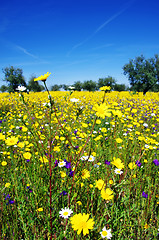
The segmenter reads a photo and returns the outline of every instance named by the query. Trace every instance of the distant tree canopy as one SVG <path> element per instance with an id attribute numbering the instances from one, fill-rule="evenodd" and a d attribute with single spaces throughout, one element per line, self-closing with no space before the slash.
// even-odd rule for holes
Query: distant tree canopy
<path id="1" fill-rule="evenodd" d="M 51 91 L 59 91 L 60 89 L 61 87 L 62 89 L 62 85 L 54 84 L 56 85 L 51 86 Z"/>
<path id="2" fill-rule="evenodd" d="M 82 83 L 82 88 L 85 90 L 90 91 L 94 91 L 98 89 L 97 86 L 96 82 L 91 80 L 86 80 L 88 81 L 84 81 L 83 85 Z"/>
<path id="3" fill-rule="evenodd" d="M 31 77 L 28 83 L 27 87 L 29 90 L 30 91 L 36 92 L 40 92 L 44 90 L 45 89 L 44 86 L 40 85 L 38 81 L 34 81 L 34 78 L 37 78 L 35 76 L 31 76 Z"/>
<path id="4" fill-rule="evenodd" d="M 23 76 L 23 72 L 22 69 L 18 68 L 14 68 L 12 65 L 11 67 L 7 67 L 3 69 L 2 70 L 5 76 L 4 81 L 6 81 L 8 86 L 8 91 L 11 92 L 15 92 L 17 87 L 20 85 L 24 86 L 26 87 L 27 85 Z"/>
<path id="5" fill-rule="evenodd" d="M 8 87 L 4 85 L 3 84 L 0 88 L 0 91 L 3 92 L 7 92 L 8 91 Z"/>
<path id="6" fill-rule="evenodd" d="M 113 77 L 109 76 L 105 78 L 99 78 L 98 83 L 98 88 L 102 87 L 103 86 L 110 86 L 113 91 L 114 87 L 114 86 L 116 82 L 116 81 Z"/>
<path id="7" fill-rule="evenodd" d="M 154 91 L 155 89 L 159 89 L 158 82 L 159 84 L 159 56 L 157 55 L 154 56 L 154 58 L 146 59 L 145 58 L 142 54 L 141 56 L 137 57 L 133 60 L 131 59 L 128 64 L 125 64 L 123 68 L 124 72 L 124 74 L 128 76 L 128 80 L 129 80 L 131 86 L 131 90 L 143 92 L 145 94 L 148 90 Z"/>

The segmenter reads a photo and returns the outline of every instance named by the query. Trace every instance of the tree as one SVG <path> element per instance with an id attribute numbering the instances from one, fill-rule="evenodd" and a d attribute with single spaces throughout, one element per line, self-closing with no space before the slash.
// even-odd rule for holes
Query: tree
<path id="1" fill-rule="evenodd" d="M 87 90 L 88 91 L 93 91 L 97 90 L 97 86 L 96 82 L 91 80 L 86 80 L 88 81 L 84 81 L 83 85 L 83 89 Z"/>
<path id="2" fill-rule="evenodd" d="M 4 85 L 3 84 L 0 88 L 0 91 L 3 92 L 7 92 L 8 91 L 8 87 Z"/>
<path id="3" fill-rule="evenodd" d="M 117 91 L 125 91 L 129 88 L 128 87 L 127 88 L 125 84 L 117 84 L 117 82 L 114 86 L 114 90 Z"/>
<path id="4" fill-rule="evenodd" d="M 11 67 L 7 67 L 3 69 L 2 70 L 5 76 L 4 81 L 6 81 L 8 85 L 8 91 L 11 92 L 15 92 L 17 87 L 21 85 L 26 87 L 26 83 L 24 77 L 23 78 L 23 73 L 22 69 L 18 68 L 14 68 L 12 65 Z"/>
<path id="5" fill-rule="evenodd" d="M 110 86 L 113 91 L 114 87 L 114 86 L 116 82 L 116 81 L 113 77 L 109 76 L 105 78 L 99 78 L 98 83 L 98 88 L 105 86 Z"/>
<path id="6" fill-rule="evenodd" d="M 144 93 L 142 94 L 146 94 L 147 91 L 152 90 L 156 87 L 158 88 L 159 76 L 159 56 L 157 55 L 156 54 L 154 58 L 147 59 L 142 55 L 138 57 L 137 57 L 133 60 L 132 58 L 127 65 L 126 63 L 123 68 L 124 72 L 124 75 L 127 75 L 131 86 L 131 90 L 140 92 L 141 91 Z"/>
<path id="7" fill-rule="evenodd" d="M 73 84 L 74 90 L 79 91 L 83 90 L 82 89 L 82 83 L 79 81 L 77 81 Z"/>
<path id="8" fill-rule="evenodd" d="M 55 84 L 56 85 L 51 86 L 51 91 L 59 91 L 62 86 L 63 85 L 59 85 Z"/>
<path id="9" fill-rule="evenodd" d="M 37 78 L 35 76 L 31 76 L 30 80 L 29 80 L 28 84 L 27 88 L 28 86 L 29 91 L 38 92 L 40 92 L 44 90 L 45 89 L 44 86 L 40 85 L 38 81 L 34 81 L 34 78 Z"/>
<path id="10" fill-rule="evenodd" d="M 69 86 L 65 84 L 62 85 L 62 86 L 65 91 L 69 90 Z"/>

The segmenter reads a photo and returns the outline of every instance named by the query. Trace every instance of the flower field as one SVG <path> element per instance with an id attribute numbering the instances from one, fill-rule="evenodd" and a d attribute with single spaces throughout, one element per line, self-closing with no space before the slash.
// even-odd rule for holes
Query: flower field
<path id="1" fill-rule="evenodd" d="M 157 239 L 159 234 L 158 212 L 159 208 L 159 93 L 147 93 L 144 97 L 143 93 L 121 92 L 110 92 L 104 88 L 97 92 L 53 92 L 27 93 L 21 92 L 12 94 L 6 93 L 0 93 L 0 146 L 1 214 L 0 233 L 1 239 L 20 239 L 31 240 L 56 239 L 60 240 L 83 239 L 95 240 L 100 239 L 112 239 L 117 240 L 134 239 Z"/>

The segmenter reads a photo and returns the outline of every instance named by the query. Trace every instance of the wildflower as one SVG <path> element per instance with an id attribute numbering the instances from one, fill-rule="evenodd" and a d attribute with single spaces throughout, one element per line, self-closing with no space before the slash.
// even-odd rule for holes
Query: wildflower
<path id="1" fill-rule="evenodd" d="M 94 186 L 100 190 L 104 187 L 105 184 L 103 180 L 101 179 L 97 180 L 96 181 L 95 183 L 97 184 Z"/>
<path id="2" fill-rule="evenodd" d="M 89 178 L 90 176 L 90 174 L 88 170 L 84 169 L 82 172 L 82 178 L 85 179 Z"/>
<path id="3" fill-rule="evenodd" d="M 40 159 L 39 159 L 42 163 L 46 163 L 49 162 L 47 158 L 45 157 L 40 157 Z"/>
<path id="4" fill-rule="evenodd" d="M 37 210 L 38 212 L 42 212 L 43 210 L 43 208 L 38 208 Z"/>
<path id="5" fill-rule="evenodd" d="M 114 183 L 113 180 L 109 180 L 109 184 L 113 184 Z"/>
<path id="6" fill-rule="evenodd" d="M 148 198 L 148 194 L 146 194 L 143 190 L 142 195 L 144 198 Z"/>
<path id="7" fill-rule="evenodd" d="M 77 201 L 78 206 L 79 205 L 82 205 L 82 202 L 81 201 Z"/>
<path id="8" fill-rule="evenodd" d="M 19 138 L 12 136 L 10 137 L 8 137 L 5 141 L 6 145 L 11 146 L 15 145 L 16 143 L 17 145 L 18 139 Z"/>
<path id="9" fill-rule="evenodd" d="M 89 219 L 89 214 L 82 213 L 84 214 L 78 213 L 80 214 L 75 214 L 74 216 L 70 218 L 73 230 L 76 231 L 77 229 L 77 234 L 79 235 L 82 231 L 83 229 L 83 235 L 86 236 L 84 235 L 89 234 L 89 229 L 93 229 L 94 221 L 93 219 Z"/>
<path id="10" fill-rule="evenodd" d="M 18 86 L 16 89 L 16 90 L 21 91 L 25 91 L 26 89 L 26 87 L 24 86 Z"/>
<path id="11" fill-rule="evenodd" d="M 146 229 L 150 228 L 148 227 L 150 226 L 146 223 L 144 227 Z"/>
<path id="12" fill-rule="evenodd" d="M 25 152 L 23 155 L 24 158 L 30 160 L 31 156 L 31 153 L 29 152 Z"/>
<path id="13" fill-rule="evenodd" d="M 64 161 L 62 161 L 58 163 L 59 168 L 60 167 L 62 167 L 66 166 L 66 162 Z"/>
<path id="14" fill-rule="evenodd" d="M 102 91 L 107 91 L 108 89 L 108 91 L 112 88 L 109 86 L 104 86 L 99 89 Z"/>
<path id="15" fill-rule="evenodd" d="M 7 162 L 6 161 L 2 161 L 1 164 L 2 166 L 6 166 L 7 164 Z"/>
<path id="16" fill-rule="evenodd" d="M 117 167 L 114 171 L 115 173 L 120 175 L 124 172 L 120 170 L 122 169 L 117 169 Z"/>
<path id="17" fill-rule="evenodd" d="M 95 157 L 91 155 L 88 159 L 89 162 L 93 162 L 95 159 Z"/>
<path id="18" fill-rule="evenodd" d="M 9 188 L 11 184 L 10 183 L 6 183 L 5 185 L 6 189 L 8 186 Z"/>
<path id="19" fill-rule="evenodd" d="M 159 166 L 159 161 L 156 159 L 154 159 L 153 162 L 156 166 Z"/>
<path id="20" fill-rule="evenodd" d="M 59 213 L 60 217 L 62 217 L 66 219 L 69 217 L 70 217 L 70 215 L 74 212 L 70 209 L 65 207 L 66 208 L 62 209 L 61 210 Z"/>
<path id="21" fill-rule="evenodd" d="M 95 104 L 94 108 L 92 108 L 96 111 L 96 115 L 99 117 L 103 118 L 104 119 L 106 117 L 110 117 L 111 115 L 110 111 L 108 107 L 108 105 L 107 107 L 105 103 L 100 104 L 102 105 Z"/>
<path id="22" fill-rule="evenodd" d="M 120 158 L 115 158 L 114 156 L 113 160 L 115 161 L 111 162 L 111 163 L 117 167 L 119 169 L 123 169 L 124 168 L 124 164 L 122 162 Z"/>
<path id="23" fill-rule="evenodd" d="M 37 78 L 34 79 L 34 81 L 39 81 L 39 80 L 43 81 L 47 81 L 46 80 L 50 75 L 52 73 L 47 72 L 46 74 L 42 75 Z"/>
<path id="24" fill-rule="evenodd" d="M 63 195 L 63 196 L 67 195 L 67 192 L 66 191 L 62 191 L 60 194 L 60 196 Z"/>
<path id="25" fill-rule="evenodd" d="M 101 197 L 106 200 L 110 200 L 114 197 L 113 192 L 111 189 L 107 188 L 108 189 L 102 189 L 101 192 Z"/>
<path id="26" fill-rule="evenodd" d="M 118 143 L 122 143 L 124 141 L 120 138 L 117 138 L 116 141 Z"/>
<path id="27" fill-rule="evenodd" d="M 141 167 L 141 163 L 138 159 L 136 162 L 136 165 L 139 167 Z"/>
<path id="28" fill-rule="evenodd" d="M 111 229 L 107 230 L 105 226 L 102 230 L 102 232 L 100 232 L 102 238 L 105 239 L 103 238 L 111 239 L 112 235 L 111 233 Z"/>
<path id="29" fill-rule="evenodd" d="M 106 165 L 110 165 L 110 162 L 106 160 L 105 163 Z"/>
<path id="30" fill-rule="evenodd" d="M 128 165 L 128 166 L 131 170 L 135 168 L 136 168 L 136 164 L 134 162 L 130 162 Z"/>
<path id="31" fill-rule="evenodd" d="M 61 173 L 61 177 L 63 178 L 67 175 L 66 174 L 63 170 Z"/>
<path id="32" fill-rule="evenodd" d="M 70 101 L 75 103 L 79 101 L 79 99 L 73 98 L 71 98 Z"/>

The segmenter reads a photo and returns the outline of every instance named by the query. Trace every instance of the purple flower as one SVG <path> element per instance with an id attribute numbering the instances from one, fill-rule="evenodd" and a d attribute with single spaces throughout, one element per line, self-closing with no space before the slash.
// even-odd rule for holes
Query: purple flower
<path id="1" fill-rule="evenodd" d="M 71 170 L 69 174 L 70 177 L 73 177 L 74 171 Z"/>
<path id="2" fill-rule="evenodd" d="M 139 167 L 141 167 L 141 163 L 138 159 L 136 162 L 136 165 Z"/>
<path id="3" fill-rule="evenodd" d="M 55 160 L 54 165 L 55 163 L 55 167 L 58 166 L 58 160 Z"/>
<path id="4" fill-rule="evenodd" d="M 110 165 L 110 162 L 106 160 L 105 163 L 106 165 Z"/>
<path id="5" fill-rule="evenodd" d="M 148 198 L 148 194 L 146 194 L 143 190 L 142 195 L 144 198 Z"/>
<path id="6" fill-rule="evenodd" d="M 66 191 L 62 191 L 62 192 L 59 194 L 64 196 L 68 194 L 67 193 Z"/>
<path id="7" fill-rule="evenodd" d="M 157 166 L 159 166 L 159 162 L 158 159 L 154 159 L 153 163 Z"/>

